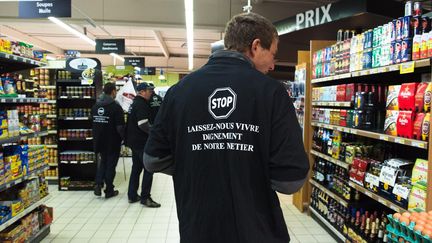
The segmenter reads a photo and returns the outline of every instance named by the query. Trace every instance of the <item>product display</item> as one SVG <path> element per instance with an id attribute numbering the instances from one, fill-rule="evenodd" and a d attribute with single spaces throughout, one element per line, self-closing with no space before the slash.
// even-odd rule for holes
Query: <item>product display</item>
<path id="1" fill-rule="evenodd" d="M 33 51 L 33 45 L 18 41 L 12 41 L 5 39 L 0 39 L 0 52 L 17 55 L 20 56 L 37 60 L 41 60 L 41 58 L 42 58 L 38 52 Z"/>
<path id="2" fill-rule="evenodd" d="M 65 151 L 61 153 L 60 154 L 60 161 L 63 162 L 77 161 L 78 162 L 90 162 L 88 161 L 94 162 L 96 157 L 95 158 L 95 154 L 93 152 L 83 151 Z"/>
<path id="3" fill-rule="evenodd" d="M 90 117 L 91 113 L 91 109 L 89 108 L 73 108 L 71 109 L 59 109 L 59 116 L 64 118 L 65 117 Z"/>
<path id="4" fill-rule="evenodd" d="M 388 234 L 388 238 L 393 242 L 430 242 L 432 235 L 430 216 L 432 215 L 432 211 L 426 212 L 410 212 L 396 213 L 392 215 L 388 215 L 389 223 L 387 226 Z"/>
<path id="5" fill-rule="evenodd" d="M 88 129 L 68 129 L 66 130 L 59 130 L 59 135 L 60 139 L 71 139 L 84 140 L 92 138 L 92 130 Z"/>
<path id="6" fill-rule="evenodd" d="M 60 91 L 60 98 L 83 98 L 87 97 L 92 98 L 96 97 L 95 88 L 93 87 L 73 86 L 68 86 L 66 87 L 62 87 L 62 89 L 58 91 Z"/>

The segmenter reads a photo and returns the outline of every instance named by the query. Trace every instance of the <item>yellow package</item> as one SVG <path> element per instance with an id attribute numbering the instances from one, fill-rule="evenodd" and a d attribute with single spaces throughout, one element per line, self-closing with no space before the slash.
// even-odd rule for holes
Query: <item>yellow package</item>
<path id="1" fill-rule="evenodd" d="M 413 186 L 411 190 L 410 197 L 409 196 L 408 210 L 411 211 L 425 211 L 426 209 L 426 191 L 422 189 L 417 186 Z"/>
<path id="2" fill-rule="evenodd" d="M 18 161 L 11 162 L 11 166 L 10 169 L 12 177 L 12 180 L 20 178 L 23 174 L 21 173 L 23 172 L 22 167 L 22 161 L 20 160 L 16 160 Z"/>
<path id="3" fill-rule="evenodd" d="M 12 46 L 10 41 L 8 40 L 4 40 L 3 46 L 4 50 L 3 50 L 5 53 L 12 54 Z"/>
<path id="4" fill-rule="evenodd" d="M 423 141 L 428 141 L 429 137 L 430 123 L 430 113 L 426 113 L 425 116 L 425 118 L 423 120 L 421 132 L 422 134 L 421 136 Z"/>
<path id="5" fill-rule="evenodd" d="M 412 172 L 411 183 L 413 186 L 417 186 L 421 188 L 426 189 L 427 185 L 427 177 L 428 165 L 428 161 L 426 160 L 421 159 L 417 159 L 413 168 Z"/>
<path id="6" fill-rule="evenodd" d="M 429 112 L 430 110 L 432 98 L 432 82 L 430 82 L 427 87 L 424 95 L 424 108 L 425 112 Z"/>

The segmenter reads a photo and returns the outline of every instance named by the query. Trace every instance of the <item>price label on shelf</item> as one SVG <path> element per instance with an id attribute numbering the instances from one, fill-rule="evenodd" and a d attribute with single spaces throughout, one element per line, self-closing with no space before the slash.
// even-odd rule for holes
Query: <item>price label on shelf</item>
<path id="1" fill-rule="evenodd" d="M 395 143 L 404 144 L 405 144 L 405 140 L 402 138 L 395 138 Z"/>
<path id="2" fill-rule="evenodd" d="M 10 58 L 10 55 L 9 54 L 5 54 L 5 58 Z"/>
<path id="3" fill-rule="evenodd" d="M 380 135 L 379 139 L 385 141 L 389 141 L 389 137 L 386 135 Z"/>
<path id="4" fill-rule="evenodd" d="M 18 60 L 18 57 L 17 56 L 13 56 L 13 60 Z"/>
<path id="5" fill-rule="evenodd" d="M 357 135 L 357 130 L 351 129 L 350 132 L 351 133 L 355 135 Z"/>
<path id="6" fill-rule="evenodd" d="M 372 197 L 372 193 L 366 190 L 365 189 L 364 193 L 366 196 L 371 197 Z"/>
<path id="7" fill-rule="evenodd" d="M 390 205 L 390 208 L 395 211 L 398 212 L 400 211 L 400 209 L 393 205 Z"/>
<path id="8" fill-rule="evenodd" d="M 409 62 L 400 64 L 400 74 L 402 74 L 413 73 L 415 68 L 415 62 L 413 61 Z"/>
<path id="9" fill-rule="evenodd" d="M 386 200 L 382 199 L 383 198 L 378 198 L 378 202 L 382 203 L 380 204 L 388 205 Z"/>
<path id="10" fill-rule="evenodd" d="M 425 144 L 423 142 L 417 141 L 413 141 L 412 140 L 411 145 L 415 147 L 422 148 L 424 149 L 425 148 Z"/>

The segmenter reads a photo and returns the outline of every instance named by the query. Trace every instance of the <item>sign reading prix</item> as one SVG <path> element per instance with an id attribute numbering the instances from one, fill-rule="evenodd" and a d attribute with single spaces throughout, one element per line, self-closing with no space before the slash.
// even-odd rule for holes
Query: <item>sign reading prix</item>
<path id="1" fill-rule="evenodd" d="M 332 3 L 313 9 L 304 12 L 280 21 L 274 23 L 279 35 L 287 34 L 288 33 L 307 28 L 327 23 L 349 17 L 362 13 L 367 12 L 367 0 L 345 0 Z"/>
<path id="2" fill-rule="evenodd" d="M 129 65 L 135 67 L 144 68 L 145 66 L 145 58 L 143 57 L 125 57 L 124 65 Z"/>
<path id="3" fill-rule="evenodd" d="M 96 53 L 99 54 L 110 54 L 108 53 L 124 54 L 125 52 L 125 39 L 96 39 Z"/>
<path id="4" fill-rule="evenodd" d="M 50 0 L 30 1 L 19 1 L 19 18 L 37 18 L 58 17 L 71 17 L 71 0 Z"/>

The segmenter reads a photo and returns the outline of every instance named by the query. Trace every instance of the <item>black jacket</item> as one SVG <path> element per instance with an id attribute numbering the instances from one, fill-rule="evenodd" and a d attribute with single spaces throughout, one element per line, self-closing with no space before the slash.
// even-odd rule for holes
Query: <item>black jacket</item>
<path id="1" fill-rule="evenodd" d="M 149 102 L 150 108 L 150 124 L 154 124 L 155 118 L 157 114 L 162 103 L 162 97 L 154 93 L 151 97 Z"/>
<path id="2" fill-rule="evenodd" d="M 121 143 L 123 136 L 123 131 L 125 122 L 124 119 L 124 114 L 123 110 L 119 104 L 111 97 L 107 95 L 102 94 L 98 99 L 95 105 L 93 106 L 91 111 L 93 123 L 94 151 L 97 153 L 107 151 L 117 152 L 120 151 Z"/>
<path id="3" fill-rule="evenodd" d="M 219 242 L 240 243 L 285 243 L 289 241 L 288 233 L 275 189 L 282 192 L 289 193 L 299 189 L 307 176 L 309 165 L 303 145 L 301 130 L 297 120 L 293 105 L 284 87 L 277 81 L 257 71 L 246 57 L 237 52 L 222 51 L 214 53 L 208 63 L 203 67 L 187 76 L 167 92 L 152 129 L 145 150 L 144 164 L 151 171 L 164 171 L 168 166 L 172 169 L 179 222 L 181 243 Z M 171 154 L 174 159 L 167 163 L 168 159 L 153 160 L 152 158 L 168 158 Z M 289 190 L 289 185 L 293 183 L 296 184 L 295 190 Z"/>
<path id="4" fill-rule="evenodd" d="M 137 95 L 134 99 L 129 109 L 127 121 L 126 132 L 126 145 L 132 149 L 139 150 L 144 150 L 145 145 L 149 134 L 140 129 L 138 123 L 149 122 L 151 118 L 151 111 L 150 107 L 149 102 L 142 97 Z"/>

